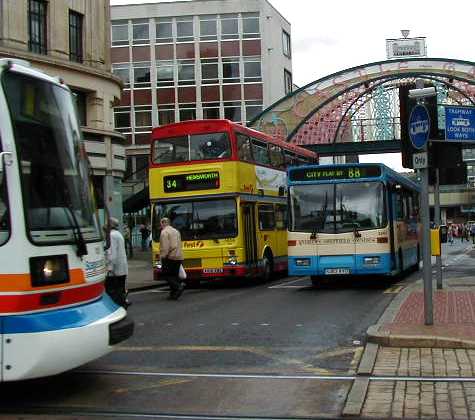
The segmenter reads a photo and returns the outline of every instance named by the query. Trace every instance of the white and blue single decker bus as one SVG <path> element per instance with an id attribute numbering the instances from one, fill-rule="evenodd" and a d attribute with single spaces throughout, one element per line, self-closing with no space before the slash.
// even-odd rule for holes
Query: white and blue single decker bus
<path id="1" fill-rule="evenodd" d="M 417 183 L 381 164 L 339 164 L 292 167 L 288 169 L 289 202 L 288 259 L 289 274 L 296 276 L 311 276 L 313 285 L 317 285 L 324 276 L 347 275 L 396 275 L 410 268 L 418 269 L 421 254 L 419 212 L 419 187 Z"/>

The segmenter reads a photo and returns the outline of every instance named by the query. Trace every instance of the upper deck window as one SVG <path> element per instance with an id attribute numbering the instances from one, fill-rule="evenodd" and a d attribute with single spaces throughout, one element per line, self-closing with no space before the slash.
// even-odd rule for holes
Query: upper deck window
<path id="1" fill-rule="evenodd" d="M 157 164 L 164 163 L 170 163 L 190 161 L 225 159 L 231 157 L 231 146 L 227 133 L 208 133 L 206 134 L 200 134 L 163 139 L 154 142 L 152 161 Z"/>

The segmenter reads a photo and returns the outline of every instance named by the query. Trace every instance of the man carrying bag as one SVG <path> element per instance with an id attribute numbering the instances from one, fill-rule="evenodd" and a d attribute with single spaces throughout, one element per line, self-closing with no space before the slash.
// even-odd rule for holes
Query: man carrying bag
<path id="1" fill-rule="evenodd" d="M 170 292 L 169 299 L 177 300 L 182 294 L 185 287 L 179 276 L 180 268 L 182 264 L 183 260 L 181 237 L 179 231 L 172 227 L 168 218 L 162 218 L 160 222 L 161 226 L 160 243 L 161 274 L 168 283 L 170 287 Z"/>

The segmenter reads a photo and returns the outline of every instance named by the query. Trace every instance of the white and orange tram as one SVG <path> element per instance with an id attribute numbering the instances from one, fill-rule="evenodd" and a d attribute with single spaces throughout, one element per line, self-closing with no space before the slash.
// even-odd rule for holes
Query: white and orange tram
<path id="1" fill-rule="evenodd" d="M 103 290 L 106 271 L 102 237 L 96 214 L 89 178 L 87 160 L 71 92 L 60 80 L 45 75 L 19 60 L 0 59 L 0 340 L 0 381 L 10 381 L 49 376 L 74 368 L 110 352 L 114 345 L 129 337 L 133 331 L 133 323 L 128 317 L 125 309 L 116 305 Z"/>

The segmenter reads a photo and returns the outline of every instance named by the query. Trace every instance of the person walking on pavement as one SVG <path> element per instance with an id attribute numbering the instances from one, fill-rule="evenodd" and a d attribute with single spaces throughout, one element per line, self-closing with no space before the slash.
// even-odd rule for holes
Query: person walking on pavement
<path id="1" fill-rule="evenodd" d="M 125 223 L 124 226 L 124 239 L 125 243 L 126 251 L 128 258 L 132 258 L 133 256 L 133 250 L 132 243 L 131 230 L 127 223 Z"/>
<path id="2" fill-rule="evenodd" d="M 110 245 L 106 252 L 108 274 L 105 282 L 106 291 L 110 296 L 114 302 L 126 308 L 131 304 L 127 299 L 127 295 L 128 293 L 126 284 L 128 272 L 128 266 L 124 238 L 119 230 L 119 221 L 115 218 L 109 218 L 110 238 Z"/>
<path id="3" fill-rule="evenodd" d="M 453 236 L 453 231 L 454 233 L 453 226 L 450 226 L 448 230 L 447 235 L 448 236 L 447 239 L 450 244 L 451 245 L 452 245 L 454 241 Z"/>
<path id="4" fill-rule="evenodd" d="M 142 251 L 146 251 L 147 249 L 147 242 L 150 232 L 146 225 L 142 224 L 140 227 L 141 239 L 141 245 Z"/>
<path id="5" fill-rule="evenodd" d="M 160 240 L 160 254 L 162 274 L 170 287 L 170 292 L 169 299 L 177 300 L 184 290 L 184 286 L 179 277 L 179 270 L 183 260 L 181 237 L 180 232 L 171 226 L 169 218 L 162 218 L 160 222 L 161 227 Z"/>
<path id="6" fill-rule="evenodd" d="M 475 224 L 472 224 L 470 228 L 470 235 L 472 238 L 472 242 L 475 246 Z"/>

